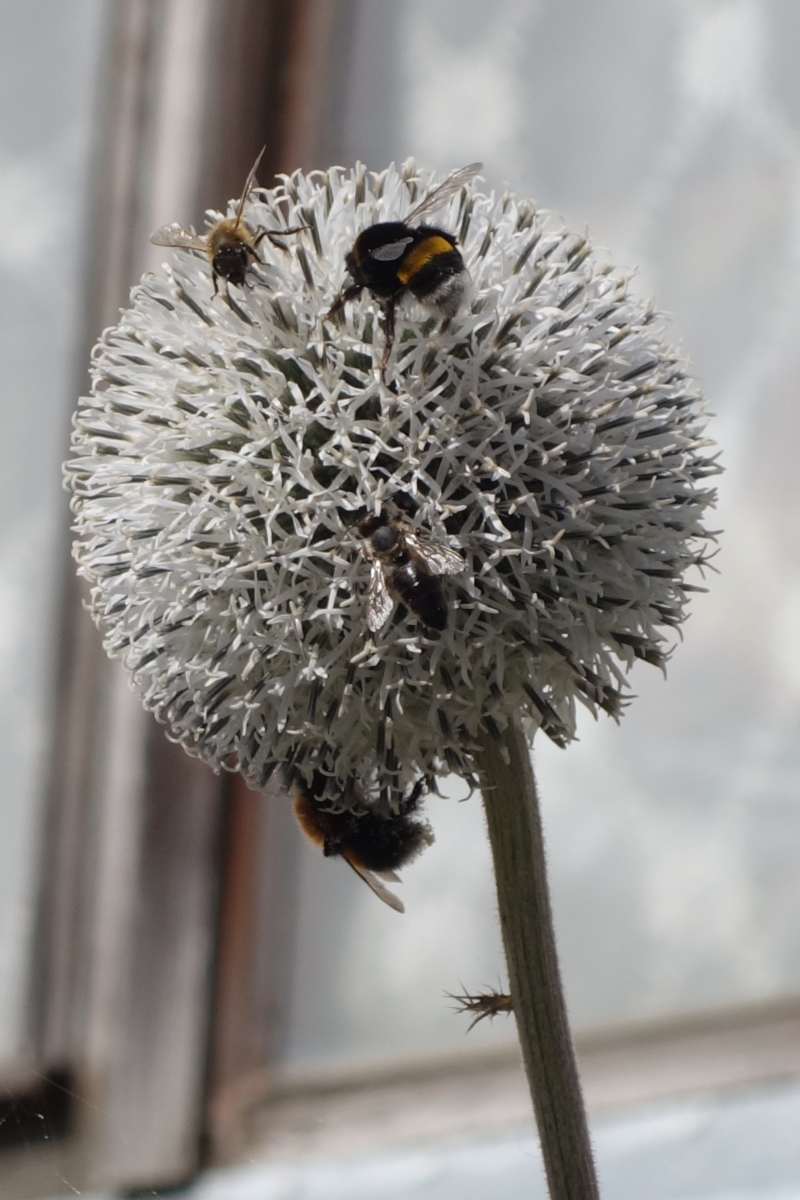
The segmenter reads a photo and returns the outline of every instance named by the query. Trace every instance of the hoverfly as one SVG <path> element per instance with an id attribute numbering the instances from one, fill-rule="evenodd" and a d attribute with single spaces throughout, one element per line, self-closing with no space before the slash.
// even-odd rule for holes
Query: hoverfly
<path id="1" fill-rule="evenodd" d="M 400 599 L 422 623 L 432 629 L 443 630 L 447 625 L 448 612 L 439 577 L 461 573 L 465 565 L 461 555 L 444 543 L 421 537 L 400 517 L 390 517 L 385 513 L 365 517 L 357 525 L 358 533 L 365 542 L 367 555 L 372 561 L 371 576 L 367 599 L 367 626 L 373 633 L 383 628 L 391 613 L 395 598 Z"/>

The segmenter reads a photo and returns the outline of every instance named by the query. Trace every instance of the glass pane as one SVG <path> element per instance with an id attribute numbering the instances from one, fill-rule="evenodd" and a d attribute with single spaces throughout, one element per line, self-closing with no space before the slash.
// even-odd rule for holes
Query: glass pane
<path id="1" fill-rule="evenodd" d="M 340 860 L 324 860 L 317 849 L 304 845 L 301 857 L 300 905 L 289 1044 L 286 1052 L 289 1065 L 300 1068 L 323 1062 L 461 1047 L 468 1021 L 454 1016 L 452 1003 L 444 994 L 487 984 L 498 985 L 503 967 L 497 932 L 490 858 L 479 797 L 458 804 L 466 789 L 461 780 L 449 780 L 448 796 L 430 801 L 428 811 L 437 841 L 411 866 L 402 871 L 403 883 L 396 888 L 407 908 L 402 917 L 377 900 Z M 471 1041 L 496 1041 L 514 1034 L 503 1017 L 491 1024 L 483 1022 L 472 1032 Z"/>
<path id="2" fill-rule="evenodd" d="M 0 754 L 3 764 L 3 795 L 0 807 L 0 1070 L 12 1068 L 23 1042 L 28 958 L 37 884 L 42 791 L 46 778 L 53 677 L 55 607 L 63 571 L 64 498 L 59 481 L 74 396 L 82 314 L 79 281 L 100 36 L 105 0 L 1 0 L 0 5 L 0 354 L 3 364 L 0 429 L 5 461 L 0 476 Z"/>
<path id="3" fill-rule="evenodd" d="M 363 5 L 354 46 L 345 148 L 376 168 L 407 155 L 441 171 L 483 158 L 489 185 L 529 194 L 639 271 L 635 286 L 673 315 L 674 340 L 686 345 L 715 414 L 712 433 L 726 451 L 717 526 L 725 531 L 708 595 L 698 597 L 665 681 L 643 665 L 630 678 L 637 698 L 620 724 L 582 718 L 579 742 L 564 753 L 540 738 L 536 747 L 560 940 L 571 1008 L 579 1029 L 782 996 L 800 988 L 800 892 L 795 883 L 800 852 L 800 559 L 795 510 L 798 401 L 800 95 L 795 64 L 800 22 L 794 0 L 651 0 L 407 0 L 403 5 Z M 464 1023 L 447 1013 L 441 989 L 495 984 L 500 962 L 489 871 L 477 798 L 462 806 L 437 798 L 429 805 L 439 837 L 436 847 L 405 873 L 406 917 L 397 918 L 347 880 L 330 881 L 335 865 L 308 861 L 291 1060 L 387 1052 L 460 1042 Z M 508 1037 L 507 1024 L 471 1036 Z M 333 910 L 334 888 L 346 898 Z"/>

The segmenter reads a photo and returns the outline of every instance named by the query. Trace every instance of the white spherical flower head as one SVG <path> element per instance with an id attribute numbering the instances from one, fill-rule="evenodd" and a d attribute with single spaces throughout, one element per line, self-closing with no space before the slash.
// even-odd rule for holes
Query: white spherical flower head
<path id="1" fill-rule="evenodd" d="M 325 319 L 349 278 L 344 260 L 357 235 L 374 222 L 403 220 L 438 181 L 409 164 L 373 175 L 362 168 L 292 175 L 271 191 L 252 191 L 243 212 L 250 230 L 308 226 L 282 243 L 263 237 L 244 286 L 223 288 L 215 298 L 208 256 L 178 250 L 164 278 L 145 276 L 116 327 L 106 331 L 94 354 L 94 386 L 77 413 L 69 475 L 77 533 L 75 552 L 108 653 L 123 659 L 145 704 L 188 750 L 262 788 L 276 768 L 333 806 L 394 808 L 446 770 L 469 773 L 480 728 L 498 736 L 512 716 L 566 744 L 574 732 L 575 700 L 617 715 L 626 671 L 636 658 L 662 665 L 666 633 L 685 618 L 687 568 L 701 564 L 709 536 L 701 521 L 714 496 L 703 481 L 716 469 L 703 436 L 703 404 L 651 307 L 628 293 L 628 279 L 531 203 L 465 186 L 430 219 L 456 236 L 473 285 L 459 313 L 444 321 L 406 297 L 399 307 L 395 344 L 382 382 L 380 305 L 368 290 Z"/>

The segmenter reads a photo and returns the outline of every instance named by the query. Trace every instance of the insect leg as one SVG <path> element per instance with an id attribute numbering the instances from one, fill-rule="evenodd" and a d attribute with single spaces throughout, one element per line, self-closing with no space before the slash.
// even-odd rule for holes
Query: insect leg
<path id="1" fill-rule="evenodd" d="M 363 285 L 354 283 L 342 291 L 336 299 L 328 312 L 321 319 L 326 320 L 330 319 L 338 314 L 347 302 L 357 299 L 363 289 Z"/>
<path id="2" fill-rule="evenodd" d="M 381 303 L 381 311 L 380 324 L 385 336 L 385 342 L 380 371 L 381 382 L 386 383 L 386 370 L 395 338 L 395 326 L 396 304 L 395 299 L 391 298 Z"/>
<path id="3" fill-rule="evenodd" d="M 263 261 L 258 254 L 255 248 L 258 244 L 258 240 L 254 240 L 253 245 L 245 244 L 245 249 L 249 262 L 254 262 L 264 266 Z"/>
<path id="4" fill-rule="evenodd" d="M 253 245 L 258 246 L 265 236 L 266 236 L 273 245 L 286 252 L 287 248 L 280 239 L 286 236 L 294 234 L 310 229 L 310 226 L 304 225 L 305 226 L 291 227 L 280 231 L 273 230 L 261 229 L 253 240 Z"/>

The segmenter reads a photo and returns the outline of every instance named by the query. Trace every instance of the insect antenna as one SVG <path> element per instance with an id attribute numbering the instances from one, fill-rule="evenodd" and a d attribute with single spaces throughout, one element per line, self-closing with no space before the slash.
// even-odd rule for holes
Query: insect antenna
<path id="1" fill-rule="evenodd" d="M 380 305 L 381 314 L 380 319 L 380 324 L 384 334 L 384 347 L 382 355 L 380 370 L 381 383 L 386 384 L 386 372 L 391 352 L 395 342 L 396 316 L 396 300 L 392 298 L 387 300 Z"/>

